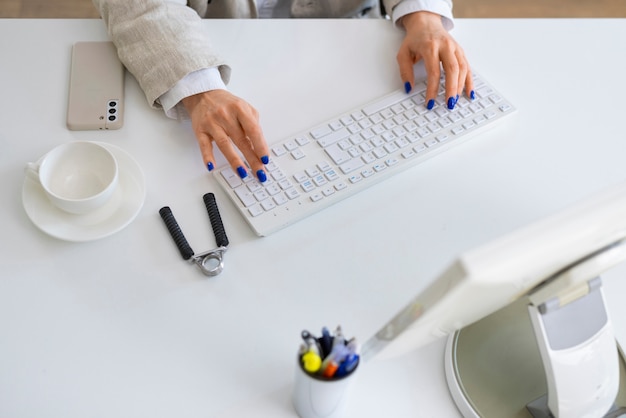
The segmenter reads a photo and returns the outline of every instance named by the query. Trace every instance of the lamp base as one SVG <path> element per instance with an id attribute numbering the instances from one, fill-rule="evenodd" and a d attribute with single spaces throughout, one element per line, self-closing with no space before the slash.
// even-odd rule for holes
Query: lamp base
<path id="1" fill-rule="evenodd" d="M 450 392 L 458 408 L 465 418 L 497 418 L 501 417 L 522 418 L 538 418 L 547 414 L 547 387 L 544 368 L 527 308 L 529 302 L 527 298 L 521 298 L 508 306 L 452 334 L 448 339 L 445 355 L 445 370 Z M 617 417 L 622 415 L 620 407 L 626 407 L 626 360 L 623 352 L 618 344 L 620 376 L 620 387 L 615 403 L 616 407 L 606 417 Z"/>

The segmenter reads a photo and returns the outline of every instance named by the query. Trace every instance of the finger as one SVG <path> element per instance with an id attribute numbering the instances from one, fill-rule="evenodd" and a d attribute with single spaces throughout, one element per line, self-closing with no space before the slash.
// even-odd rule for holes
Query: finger
<path id="1" fill-rule="evenodd" d="M 414 63 L 420 59 L 413 54 L 412 54 L 409 48 L 403 45 L 398 52 L 397 57 L 396 57 L 399 69 L 401 79 L 403 83 L 405 92 L 408 93 L 413 89 L 414 83 L 414 73 L 413 69 Z"/>
<path id="2" fill-rule="evenodd" d="M 457 100 L 459 80 L 459 65 L 457 57 L 454 52 L 453 52 L 448 49 L 442 53 L 442 58 L 443 68 L 444 66 L 446 91 L 445 90 L 446 104 L 448 109 L 454 109 Z"/>
<path id="3" fill-rule="evenodd" d="M 439 84 L 441 76 L 441 68 L 438 56 L 433 54 L 428 57 L 424 57 L 425 69 L 427 73 L 427 86 L 425 99 L 426 101 L 426 106 L 429 110 L 433 108 L 435 104 L 435 99 L 437 98 L 439 89 Z"/>
<path id="4" fill-rule="evenodd" d="M 457 60 L 459 64 L 459 72 L 457 88 L 457 96 L 462 95 L 467 86 L 468 75 L 469 69 L 469 65 L 464 53 L 462 49 L 458 48 L 456 52 Z"/>
<path id="5" fill-rule="evenodd" d="M 200 148 L 201 153 L 206 168 L 211 172 L 215 167 L 215 160 L 213 152 L 212 142 L 209 136 L 203 133 L 197 133 L 196 135 L 198 144 Z"/>
<path id="6" fill-rule="evenodd" d="M 249 141 L 256 157 L 264 164 L 269 163 L 269 148 L 259 123 L 258 112 L 254 109 L 252 109 L 254 113 L 241 115 L 239 118 L 239 122 L 242 130 L 245 136 Z"/>
<path id="7" fill-rule="evenodd" d="M 253 147 L 252 142 L 248 137 L 231 138 L 234 143 L 239 149 L 250 166 L 251 169 L 260 182 L 265 182 L 267 178 L 265 170 L 264 163 L 257 155 Z"/>
<path id="8" fill-rule="evenodd" d="M 468 64 L 468 68 L 465 83 L 465 88 L 466 94 L 471 100 L 475 100 L 474 81 L 471 69 Z"/>
<path id="9" fill-rule="evenodd" d="M 238 174 L 240 178 L 245 178 L 248 174 L 247 170 L 239 154 L 235 148 L 231 139 L 225 131 L 216 130 L 212 135 L 213 140 L 233 169 Z"/>

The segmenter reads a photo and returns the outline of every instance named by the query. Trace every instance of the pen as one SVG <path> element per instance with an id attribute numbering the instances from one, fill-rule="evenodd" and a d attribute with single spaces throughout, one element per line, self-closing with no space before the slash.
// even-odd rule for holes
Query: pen
<path id="1" fill-rule="evenodd" d="M 320 346 L 322 351 L 321 356 L 322 354 L 322 358 L 325 358 L 331 351 L 333 343 L 333 338 L 330 333 L 330 332 L 327 327 L 323 327 L 322 330 L 322 335 L 318 340 Z"/>
<path id="2" fill-rule="evenodd" d="M 347 343 L 348 353 L 344 360 L 340 364 L 337 370 L 334 375 L 336 377 L 341 377 L 346 375 L 350 373 L 355 369 L 358 364 L 360 356 L 359 355 L 359 348 L 357 343 L 355 339 L 352 339 Z"/>
<path id="3" fill-rule="evenodd" d="M 307 345 L 307 346 L 314 345 L 317 347 L 317 352 L 322 358 L 324 357 L 322 348 L 319 342 L 318 338 L 317 338 L 307 330 L 304 330 L 301 332 L 301 336 L 304 341 Z"/>
<path id="4" fill-rule="evenodd" d="M 339 345 L 335 345 L 332 349 L 331 353 L 326 357 L 322 363 L 321 368 L 321 372 L 323 376 L 328 378 L 333 377 L 335 373 L 339 367 L 340 363 L 344 360 L 349 353 L 349 349 L 346 345 L 343 344 Z"/>
<path id="5" fill-rule="evenodd" d="M 331 349 L 338 345 L 345 345 L 345 338 L 342 331 L 341 326 L 337 326 L 336 330 L 335 331 L 334 336 L 332 340 L 332 345 Z"/>
<path id="6" fill-rule="evenodd" d="M 304 368 L 306 372 L 312 373 L 316 373 L 320 369 L 322 362 L 317 344 L 313 337 L 308 337 L 305 343 L 301 347 L 300 352 L 304 352 L 301 356 L 301 360 Z"/>

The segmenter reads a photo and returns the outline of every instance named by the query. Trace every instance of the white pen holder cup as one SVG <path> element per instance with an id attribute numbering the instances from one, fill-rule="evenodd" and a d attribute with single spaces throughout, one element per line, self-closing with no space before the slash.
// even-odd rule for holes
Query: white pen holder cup
<path id="1" fill-rule="evenodd" d="M 93 211 L 104 205 L 110 199 L 118 184 L 118 164 L 112 153 L 103 146 L 96 143 L 85 141 L 77 141 L 63 144 L 53 149 L 36 162 L 32 163 L 27 163 L 25 171 L 28 177 L 41 185 L 46 195 L 53 205 L 64 211 L 74 214 L 85 214 Z"/>
<path id="2" fill-rule="evenodd" d="M 308 374 L 304 369 L 298 357 L 295 374 L 295 378 L 292 401 L 299 418 L 336 418 L 345 417 L 344 413 L 348 395 L 350 384 L 354 379 L 359 365 L 347 375 L 337 378 L 326 378 L 322 376 Z"/>

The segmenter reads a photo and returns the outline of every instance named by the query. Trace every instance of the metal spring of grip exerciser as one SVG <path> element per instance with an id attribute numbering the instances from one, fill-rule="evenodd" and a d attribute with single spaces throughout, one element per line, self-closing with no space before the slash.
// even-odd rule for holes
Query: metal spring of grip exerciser
<path id="1" fill-rule="evenodd" d="M 229 243 L 219 212 L 215 198 L 214 193 L 208 193 L 202 196 L 208 213 L 218 248 L 196 255 L 186 239 L 171 210 L 167 205 L 159 210 L 160 215 L 163 220 L 183 259 L 187 260 L 196 264 L 205 275 L 210 276 L 215 276 L 221 273 L 224 267 L 224 254 Z"/>

